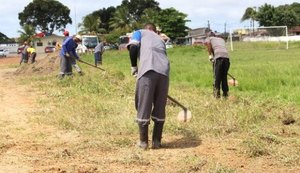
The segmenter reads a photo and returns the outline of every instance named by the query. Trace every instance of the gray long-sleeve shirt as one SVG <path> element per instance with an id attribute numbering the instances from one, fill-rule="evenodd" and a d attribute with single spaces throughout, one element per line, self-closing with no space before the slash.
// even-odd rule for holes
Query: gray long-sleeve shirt
<path id="1" fill-rule="evenodd" d="M 167 76 L 169 76 L 170 66 L 169 60 L 167 56 L 165 43 L 164 42 L 159 35 L 152 31 L 151 31 L 143 29 L 134 32 L 133 35 L 131 42 L 138 43 L 140 43 L 140 58 L 138 75 L 137 77 L 139 78 L 149 71 L 152 70 L 160 74 Z"/>
<path id="2" fill-rule="evenodd" d="M 226 48 L 226 44 L 224 39 L 223 38 L 215 37 L 208 37 L 206 40 L 207 43 L 211 43 L 212 48 L 213 50 L 214 60 L 216 60 L 216 59 L 221 57 L 224 58 L 229 58 L 229 56 L 228 52 Z"/>
<path id="3" fill-rule="evenodd" d="M 103 42 L 99 42 L 101 43 L 98 43 L 94 50 L 94 53 L 96 53 L 100 52 L 102 54 L 104 51 L 104 46 Z"/>

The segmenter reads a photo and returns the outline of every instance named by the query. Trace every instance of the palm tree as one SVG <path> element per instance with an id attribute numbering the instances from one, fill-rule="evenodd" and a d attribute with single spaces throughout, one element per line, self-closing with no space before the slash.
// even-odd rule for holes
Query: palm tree
<path id="1" fill-rule="evenodd" d="M 20 34 L 19 42 L 22 42 L 27 41 L 29 43 L 34 41 L 35 39 L 35 28 L 31 25 L 26 25 L 28 24 L 22 26 L 22 30 L 18 30 L 18 34 L 19 32 Z"/>
<path id="2" fill-rule="evenodd" d="M 128 8 L 124 7 L 120 7 L 122 8 L 118 8 L 112 18 L 109 23 L 110 27 L 116 31 L 123 33 L 132 32 L 132 30 L 136 29 L 137 27 L 137 23 L 134 19 L 130 14 Z"/>
<path id="3" fill-rule="evenodd" d="M 254 22 L 256 19 L 256 17 L 257 13 L 255 9 L 257 7 L 248 7 L 245 12 L 241 19 L 241 23 L 242 22 L 246 20 L 249 20 L 250 18 L 250 26 L 251 26 L 253 27 L 253 31 L 254 33 Z"/>
<path id="4" fill-rule="evenodd" d="M 157 18 L 159 11 L 158 11 L 154 9 L 146 9 L 145 8 L 144 13 L 141 17 L 141 22 L 144 23 L 150 23 L 148 22 L 156 24 L 157 22 Z"/>
<path id="5" fill-rule="evenodd" d="M 82 29 L 78 32 L 84 34 L 95 34 L 103 32 L 105 32 L 105 29 L 101 28 L 99 28 L 99 27 L 101 23 L 101 21 L 99 17 L 92 15 L 88 15 L 83 18 L 83 22 L 78 24 L 78 26 Z"/>

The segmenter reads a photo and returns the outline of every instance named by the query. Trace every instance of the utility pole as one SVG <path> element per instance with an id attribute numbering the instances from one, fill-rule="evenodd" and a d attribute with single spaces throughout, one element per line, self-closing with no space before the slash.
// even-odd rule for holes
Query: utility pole
<path id="1" fill-rule="evenodd" d="M 208 28 L 210 31 L 210 21 L 208 19 Z"/>
<path id="2" fill-rule="evenodd" d="M 225 21 L 224 28 L 224 34 L 226 34 L 226 23 Z"/>
<path id="3" fill-rule="evenodd" d="M 75 32 L 77 35 L 77 20 L 76 7 L 76 1 L 74 2 L 74 6 L 75 20 Z"/>

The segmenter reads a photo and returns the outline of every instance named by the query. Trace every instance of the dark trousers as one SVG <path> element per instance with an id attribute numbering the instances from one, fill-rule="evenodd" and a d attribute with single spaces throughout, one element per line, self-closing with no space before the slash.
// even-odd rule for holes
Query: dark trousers
<path id="1" fill-rule="evenodd" d="M 167 99 L 168 90 L 169 84 L 169 79 L 168 77 L 153 71 L 147 71 L 142 77 L 138 79 L 136 87 L 135 104 L 137 111 L 137 119 L 136 119 L 139 124 L 148 125 L 150 122 L 150 117 L 151 115 L 151 119 L 155 122 L 164 122 L 165 120 L 165 110 Z"/>
<path id="2" fill-rule="evenodd" d="M 139 54 L 139 46 L 135 45 L 131 45 L 130 47 L 130 51 L 129 53 L 130 57 L 131 67 L 137 67 L 137 61 Z"/>
<path id="3" fill-rule="evenodd" d="M 22 64 L 22 62 L 27 63 L 28 61 L 28 54 L 23 54 L 22 52 L 21 61 L 20 59 L 20 64 Z"/>
<path id="4" fill-rule="evenodd" d="M 37 53 L 33 52 L 30 57 L 31 57 L 31 63 L 34 63 L 35 62 L 36 54 Z"/>
<path id="5" fill-rule="evenodd" d="M 226 96 L 227 96 L 229 89 L 228 85 L 227 78 L 228 71 L 230 67 L 230 62 L 228 58 L 219 58 L 215 60 L 214 65 L 214 91 L 215 97 L 220 97 L 220 90 L 222 86 L 223 95 Z"/>
<path id="6" fill-rule="evenodd" d="M 95 65 L 100 64 L 102 64 L 102 56 L 101 52 L 96 52 L 95 54 L 94 52 L 95 64 Z"/>

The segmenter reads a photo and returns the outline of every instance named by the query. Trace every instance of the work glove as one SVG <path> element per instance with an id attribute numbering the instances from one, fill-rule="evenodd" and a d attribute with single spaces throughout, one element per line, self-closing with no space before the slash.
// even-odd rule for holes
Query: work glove
<path id="1" fill-rule="evenodd" d="M 209 55 L 209 61 L 212 63 L 214 63 L 214 59 L 212 55 Z"/>

